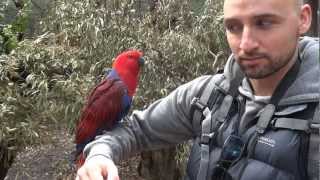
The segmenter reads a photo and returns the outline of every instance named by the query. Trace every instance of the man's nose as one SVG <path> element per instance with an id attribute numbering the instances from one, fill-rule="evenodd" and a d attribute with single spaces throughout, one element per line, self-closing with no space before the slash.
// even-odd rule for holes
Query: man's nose
<path id="1" fill-rule="evenodd" d="M 257 36 L 256 35 L 250 27 L 244 27 L 241 38 L 240 47 L 240 49 L 244 51 L 245 52 L 251 52 L 256 49 L 258 48 L 258 42 L 255 36 Z"/>

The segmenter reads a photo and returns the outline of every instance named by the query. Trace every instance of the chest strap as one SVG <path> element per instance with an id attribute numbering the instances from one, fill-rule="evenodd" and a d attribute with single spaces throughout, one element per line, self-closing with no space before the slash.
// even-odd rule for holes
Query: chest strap
<path id="1" fill-rule="evenodd" d="M 304 119 L 288 118 L 277 118 L 273 120 L 274 122 L 273 124 L 271 121 L 272 127 L 277 128 L 282 128 L 294 130 L 304 131 L 308 133 L 309 132 L 310 132 L 311 125 L 310 122 Z"/>

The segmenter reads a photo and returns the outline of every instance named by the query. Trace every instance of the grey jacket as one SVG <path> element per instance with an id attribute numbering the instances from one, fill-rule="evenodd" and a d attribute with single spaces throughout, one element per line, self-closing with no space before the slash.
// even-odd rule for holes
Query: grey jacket
<path id="1" fill-rule="evenodd" d="M 88 159 L 94 156 L 102 155 L 110 158 L 116 163 L 133 155 L 144 150 L 149 150 L 158 149 L 167 146 L 178 144 L 200 135 L 200 122 L 195 122 L 190 116 L 191 104 L 191 100 L 198 94 L 200 90 L 211 76 L 203 76 L 194 80 L 179 87 L 166 97 L 155 102 L 149 106 L 146 110 L 133 112 L 128 123 L 121 124 L 113 130 L 99 137 L 94 141 L 87 145 L 84 151 Z M 303 62 L 299 73 L 298 78 L 280 101 L 279 105 L 288 107 L 281 110 L 284 111 L 277 114 L 295 112 L 295 108 L 303 108 L 298 104 L 311 101 L 318 101 L 320 97 L 320 91 L 319 45 L 319 41 L 305 36 L 300 42 L 299 45 L 300 56 Z M 235 62 L 233 58 L 229 58 L 228 62 L 225 68 L 224 74 L 227 79 L 232 79 L 235 75 L 233 68 Z M 213 78 L 217 78 L 218 75 L 214 75 Z M 243 87 L 243 89 L 248 89 L 248 87 Z"/>

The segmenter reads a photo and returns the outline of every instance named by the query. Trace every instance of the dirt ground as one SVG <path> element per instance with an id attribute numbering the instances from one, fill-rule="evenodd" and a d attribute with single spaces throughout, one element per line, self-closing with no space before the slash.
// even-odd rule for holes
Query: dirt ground
<path id="1" fill-rule="evenodd" d="M 30 147 L 26 147 L 23 151 L 19 153 L 13 165 L 10 169 L 5 180 L 69 180 L 74 179 L 75 171 L 72 164 L 72 156 L 69 154 L 74 150 L 74 145 L 72 141 L 73 137 L 65 130 L 58 130 L 48 133 L 47 136 L 48 140 L 41 145 Z M 143 180 L 139 176 L 136 169 L 139 161 L 139 157 L 135 157 L 125 162 L 122 162 L 119 166 L 120 180 Z"/>

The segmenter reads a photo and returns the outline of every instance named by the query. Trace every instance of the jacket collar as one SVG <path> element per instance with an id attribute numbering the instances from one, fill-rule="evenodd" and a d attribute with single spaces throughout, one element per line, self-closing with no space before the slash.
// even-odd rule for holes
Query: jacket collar
<path id="1" fill-rule="evenodd" d="M 298 49 L 299 53 L 299 59 L 301 62 L 301 64 L 297 79 L 293 83 L 288 89 L 279 103 L 279 106 L 284 106 L 297 104 L 301 104 L 311 102 L 315 102 L 319 101 L 320 95 L 320 76 L 319 53 L 319 39 L 305 37 L 300 40 Z M 245 92 L 245 97 L 253 96 L 252 90 L 246 78 L 243 79 L 243 74 L 235 60 L 233 55 L 231 55 L 226 65 L 224 73 L 225 77 L 230 80 L 235 79 L 239 79 L 239 76 L 241 76 L 243 80 L 242 86 L 238 88 L 240 92 Z"/>

